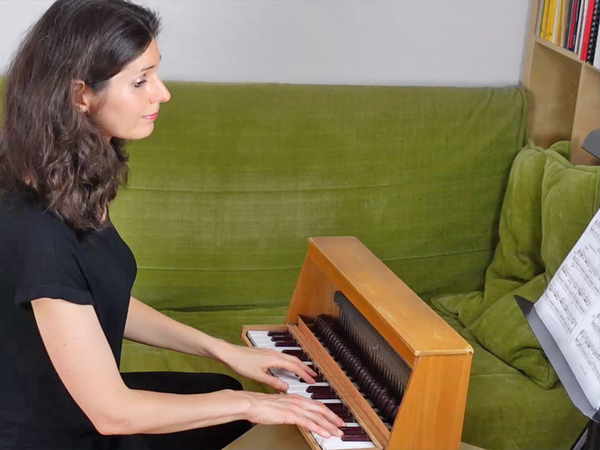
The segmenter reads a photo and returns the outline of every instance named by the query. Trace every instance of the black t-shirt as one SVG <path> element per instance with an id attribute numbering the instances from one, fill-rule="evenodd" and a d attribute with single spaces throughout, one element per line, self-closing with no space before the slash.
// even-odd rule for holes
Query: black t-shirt
<path id="1" fill-rule="evenodd" d="M 98 433 L 63 385 L 50 360 L 38 330 L 30 301 L 44 297 L 60 299 L 79 304 L 92 304 L 118 366 L 131 290 L 137 270 L 133 254 L 112 225 L 99 232 L 79 233 L 39 204 L 21 195 L 0 197 L 0 449 L 82 449 L 103 448 L 107 438 Z"/>

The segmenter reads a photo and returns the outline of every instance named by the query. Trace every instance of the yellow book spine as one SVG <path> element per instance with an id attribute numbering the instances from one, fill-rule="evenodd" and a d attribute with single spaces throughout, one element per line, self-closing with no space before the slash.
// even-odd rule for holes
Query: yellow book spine
<path id="1" fill-rule="evenodd" d="M 554 28 L 554 24 L 556 5 L 556 0 L 551 0 L 549 10 L 549 16 L 546 36 L 546 40 L 552 42 L 553 32 Z"/>
<path id="2" fill-rule="evenodd" d="M 555 15 L 555 21 L 553 41 L 554 44 L 558 45 L 559 35 L 560 37 L 560 32 L 562 17 L 562 0 L 557 0 L 557 6 L 556 4 L 557 9 Z"/>
<path id="3" fill-rule="evenodd" d="M 546 37 L 548 18 L 548 13 L 550 0 L 544 0 L 543 9 L 542 23 L 540 33 L 540 38 L 545 39 Z"/>
<path id="4" fill-rule="evenodd" d="M 556 44 L 561 47 L 562 36 L 563 32 L 564 12 L 564 6 L 565 0 L 560 0 L 559 13 L 559 21 L 558 30 L 556 38 Z"/>
<path id="5" fill-rule="evenodd" d="M 559 45 L 562 47 L 565 47 L 567 38 L 566 34 L 567 34 L 569 10 L 569 0 L 564 0 L 563 3 L 562 13 L 561 30 L 561 36 Z"/>

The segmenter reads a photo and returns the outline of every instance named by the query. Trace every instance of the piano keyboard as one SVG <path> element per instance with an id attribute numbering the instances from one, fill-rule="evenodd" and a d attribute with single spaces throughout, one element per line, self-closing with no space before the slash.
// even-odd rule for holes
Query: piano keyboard
<path id="1" fill-rule="evenodd" d="M 367 434 L 361 427 L 328 383 L 319 375 L 313 384 L 306 383 L 295 374 L 283 369 L 270 370 L 274 376 L 286 382 L 289 386 L 286 394 L 296 394 L 323 403 L 345 421 L 345 425 L 341 428 L 345 435 L 341 438 L 333 436 L 327 439 L 315 433 L 311 433 L 318 445 L 324 450 L 368 449 L 376 447 Z M 319 373 L 317 369 L 291 335 L 287 332 L 274 332 L 253 330 L 246 333 L 249 339 L 255 347 L 271 349 L 296 356 L 305 364 L 311 365 L 312 369 Z M 387 422 L 385 426 L 391 427 Z"/>

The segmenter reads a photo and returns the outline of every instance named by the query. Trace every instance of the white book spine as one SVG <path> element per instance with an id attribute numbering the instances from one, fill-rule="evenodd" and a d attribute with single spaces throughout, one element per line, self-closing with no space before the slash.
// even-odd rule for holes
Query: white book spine
<path id="1" fill-rule="evenodd" d="M 595 53 L 593 62 L 593 66 L 599 69 L 600 69 L 600 35 L 599 33 L 599 38 L 597 42 L 596 43 Z"/>
<path id="2" fill-rule="evenodd" d="M 585 18 L 587 10 L 587 6 L 588 2 L 587 0 L 581 0 L 582 4 L 581 5 L 581 13 L 579 17 L 577 28 L 576 44 L 575 49 L 575 54 L 581 55 L 581 47 L 583 35 L 583 30 L 585 22 Z"/>

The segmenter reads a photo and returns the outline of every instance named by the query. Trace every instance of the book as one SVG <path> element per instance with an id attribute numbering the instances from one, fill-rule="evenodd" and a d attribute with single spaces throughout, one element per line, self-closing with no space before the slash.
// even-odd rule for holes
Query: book
<path id="1" fill-rule="evenodd" d="M 600 209 L 596 214 L 548 284 L 546 289 L 540 298 L 533 306 L 533 310 L 551 337 L 566 362 L 580 389 L 588 403 L 582 412 L 591 418 L 598 415 L 600 408 Z M 571 398 L 572 394 L 562 376 L 561 380 Z M 554 355 L 548 354 L 551 362 Z M 576 386 L 571 386 L 573 392 Z"/>
<path id="2" fill-rule="evenodd" d="M 567 36 L 569 20 L 570 6 L 570 0 L 564 0 L 561 9 L 561 27 L 560 40 L 559 45 L 564 48 L 566 47 Z"/>
<path id="3" fill-rule="evenodd" d="M 600 69 L 600 45 L 596 45 L 595 53 L 593 62 L 593 66 L 599 69 Z"/>
<path id="4" fill-rule="evenodd" d="M 545 39 L 551 42 L 552 42 L 553 38 L 554 22 L 555 13 L 556 9 L 556 0 L 550 0 L 550 3 L 548 13 L 548 18 Z"/>
<path id="5" fill-rule="evenodd" d="M 572 0 L 570 16 L 569 33 L 567 49 L 573 51 L 574 45 L 574 38 L 576 29 L 577 17 L 579 2 L 578 0 Z"/>
<path id="6" fill-rule="evenodd" d="M 569 0 L 568 11 L 566 23 L 565 34 L 565 40 L 563 44 L 563 48 L 568 49 L 569 40 L 571 24 L 571 20 L 572 10 L 573 0 Z"/>
<path id="7" fill-rule="evenodd" d="M 560 34 L 560 26 L 561 20 L 562 4 L 563 0 L 556 0 L 554 7 L 555 7 L 554 11 L 553 26 L 552 33 L 552 37 L 551 42 L 559 46 Z"/>
<path id="8" fill-rule="evenodd" d="M 594 4 L 595 0 L 587 0 L 587 5 L 586 5 L 582 36 L 581 46 L 579 54 L 580 60 L 585 62 L 587 57 L 588 48 L 590 36 L 592 20 L 593 16 Z"/>
<path id="9" fill-rule="evenodd" d="M 559 2 L 557 14 L 557 24 L 556 29 L 555 44 L 560 47 L 562 44 L 564 28 L 563 26 L 564 18 L 564 6 L 565 0 L 560 0 Z"/>
<path id="10" fill-rule="evenodd" d="M 580 9 L 580 13 L 578 19 L 576 39 L 575 47 L 574 52 L 579 56 L 581 49 L 582 38 L 583 36 L 584 22 L 586 15 L 588 0 L 580 0 L 581 4 Z"/>
<path id="11" fill-rule="evenodd" d="M 543 15 L 545 3 L 545 0 L 539 0 L 538 2 L 538 6 L 536 22 L 536 28 L 535 35 L 539 37 L 542 37 L 542 33 Z"/>
<path id="12" fill-rule="evenodd" d="M 586 62 L 593 65 L 595 51 L 596 49 L 598 37 L 598 29 L 600 25 L 600 0 L 595 0 L 592 19 L 589 42 L 587 52 L 586 58 Z"/>
<path id="13" fill-rule="evenodd" d="M 578 27 L 580 22 L 580 18 L 582 11 L 582 5 L 584 0 L 577 0 L 577 5 L 573 30 L 573 36 L 572 47 L 569 49 L 574 52 L 575 52 L 576 48 L 578 32 Z"/>
<path id="14" fill-rule="evenodd" d="M 540 38 L 545 39 L 546 39 L 547 34 L 548 20 L 549 14 L 548 14 L 550 2 L 550 0 L 544 0 L 543 4 L 542 21 L 540 34 Z"/>

